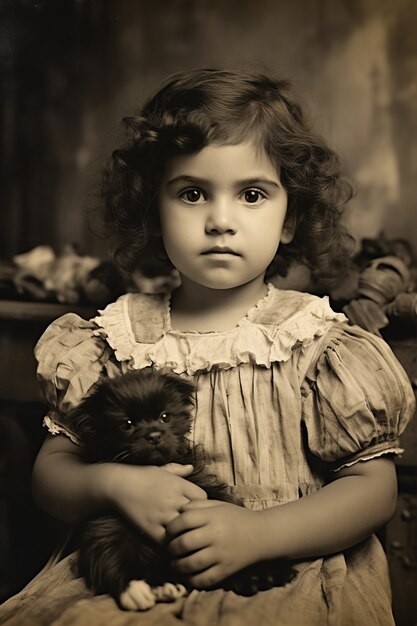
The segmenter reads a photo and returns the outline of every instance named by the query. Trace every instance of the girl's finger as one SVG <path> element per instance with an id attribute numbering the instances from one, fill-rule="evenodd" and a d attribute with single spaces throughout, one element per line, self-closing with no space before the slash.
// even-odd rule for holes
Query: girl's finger
<path id="1" fill-rule="evenodd" d="M 184 465 L 177 463 L 170 463 L 164 465 L 159 468 L 162 469 L 178 476 L 183 477 L 187 476 L 192 473 L 194 467 L 190 464 Z"/>
<path id="2" fill-rule="evenodd" d="M 146 533 L 158 544 L 164 544 L 166 540 L 166 534 L 165 527 L 162 525 L 157 524 L 153 526 L 146 529 Z"/>
<path id="3" fill-rule="evenodd" d="M 211 548 L 206 548 L 195 553 L 179 559 L 174 562 L 175 569 L 185 574 L 197 574 L 204 573 L 208 568 L 212 568 L 217 564 L 215 559 L 213 556 L 213 552 Z"/>
<path id="4" fill-rule="evenodd" d="M 171 554 L 176 557 L 181 557 L 201 549 L 205 548 L 209 545 L 201 528 L 197 528 L 176 537 L 169 542 L 168 549 Z"/>
<path id="5" fill-rule="evenodd" d="M 224 505 L 224 502 L 216 500 L 204 499 L 200 499 L 196 500 L 191 500 L 180 507 L 179 512 L 183 512 L 196 509 L 210 508 L 215 506 Z"/>
<path id="6" fill-rule="evenodd" d="M 206 521 L 205 518 L 197 514 L 200 512 L 196 511 L 188 511 L 184 513 L 179 514 L 171 521 L 167 524 L 166 529 L 166 536 L 168 541 L 179 535 L 184 532 L 204 526 Z"/>
<path id="7" fill-rule="evenodd" d="M 196 485 L 188 481 L 184 481 L 185 483 L 182 493 L 188 500 L 192 500 L 207 501 L 207 493 L 202 489 Z"/>
<path id="8" fill-rule="evenodd" d="M 206 589 L 212 587 L 216 585 L 226 577 L 218 564 L 215 564 L 207 569 L 192 576 L 188 577 L 190 584 L 194 587 L 198 589 Z"/>

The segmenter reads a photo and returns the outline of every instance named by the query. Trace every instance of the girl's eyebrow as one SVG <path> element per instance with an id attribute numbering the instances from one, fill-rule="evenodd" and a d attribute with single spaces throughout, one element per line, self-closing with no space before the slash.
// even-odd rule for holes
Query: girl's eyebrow
<path id="1" fill-rule="evenodd" d="M 238 181 L 238 185 L 241 186 L 248 186 L 255 185 L 261 183 L 273 186 L 279 189 L 281 185 L 277 182 L 273 180 L 266 177 L 261 176 L 257 176 L 259 177 L 256 177 L 245 179 Z"/>
<path id="2" fill-rule="evenodd" d="M 280 188 L 280 184 L 271 179 L 262 176 L 253 177 L 236 181 L 236 186 L 241 187 L 254 185 L 261 184 L 266 184 L 274 187 L 278 189 Z M 173 178 L 167 182 L 167 186 L 173 185 L 177 183 L 187 183 L 203 185 L 209 185 L 212 183 L 210 181 L 202 178 L 189 175 L 185 174 Z"/>

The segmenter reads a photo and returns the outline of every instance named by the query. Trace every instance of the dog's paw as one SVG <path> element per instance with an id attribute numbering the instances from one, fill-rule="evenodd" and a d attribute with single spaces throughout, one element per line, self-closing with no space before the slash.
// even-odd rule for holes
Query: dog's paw
<path id="1" fill-rule="evenodd" d="M 157 602 L 171 602 L 176 600 L 188 594 L 188 592 L 185 586 L 180 584 L 174 584 L 169 582 L 157 587 L 155 587 L 152 589 L 155 596 Z"/>
<path id="2" fill-rule="evenodd" d="M 121 593 L 119 600 L 120 606 L 124 609 L 138 611 L 148 610 L 154 606 L 157 600 L 154 592 L 150 586 L 143 580 L 131 580 L 125 591 Z"/>

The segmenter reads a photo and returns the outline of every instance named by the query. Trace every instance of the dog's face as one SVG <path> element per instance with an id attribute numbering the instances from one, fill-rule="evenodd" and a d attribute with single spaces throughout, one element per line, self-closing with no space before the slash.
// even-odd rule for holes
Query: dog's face
<path id="1" fill-rule="evenodd" d="M 83 444 L 87 458 L 91 461 L 113 461 L 145 465 L 160 465 L 171 462 L 179 456 L 187 444 L 186 437 L 191 427 L 191 411 L 193 404 L 194 388 L 191 383 L 173 374 L 159 373 L 149 369 L 129 373 L 113 379 L 105 379 L 68 417 L 70 426 L 78 436 Z"/>

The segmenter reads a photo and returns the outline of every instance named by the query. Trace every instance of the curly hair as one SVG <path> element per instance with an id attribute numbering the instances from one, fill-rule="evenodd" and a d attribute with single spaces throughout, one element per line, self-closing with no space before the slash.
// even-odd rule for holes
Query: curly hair
<path id="1" fill-rule="evenodd" d="M 349 183 L 341 174 L 338 156 L 306 124 L 302 110 L 291 91 L 291 84 L 285 80 L 272 80 L 266 76 L 244 71 L 202 69 L 176 74 L 166 82 L 138 113 L 123 119 L 128 141 L 124 146 L 114 152 L 105 173 L 102 187 L 105 221 L 119 241 L 114 258 L 124 272 L 155 263 L 168 261 L 159 232 L 158 191 L 167 160 L 179 154 L 192 154 L 210 144 L 232 145 L 251 140 L 261 147 L 278 169 L 281 181 L 288 194 L 287 219 L 292 219 L 296 225 L 294 239 L 288 244 L 281 244 L 274 259 L 267 270 L 266 276 L 285 275 L 294 260 L 309 266 L 313 278 L 331 280 L 343 271 L 351 254 L 352 239 L 344 228 L 341 221 L 344 206 L 353 193 Z"/>

